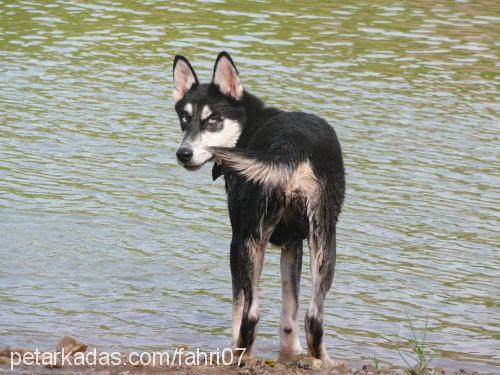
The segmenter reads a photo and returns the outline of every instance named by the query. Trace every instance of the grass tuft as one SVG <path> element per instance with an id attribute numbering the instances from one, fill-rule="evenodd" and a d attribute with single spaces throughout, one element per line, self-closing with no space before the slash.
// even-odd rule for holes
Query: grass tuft
<path id="1" fill-rule="evenodd" d="M 412 322 L 412 319 L 408 316 L 412 337 L 410 342 L 411 342 L 413 349 L 411 353 L 404 354 L 398 349 L 399 354 L 404 361 L 407 367 L 403 370 L 406 375 L 427 375 L 430 371 L 430 364 L 435 358 L 436 354 L 431 354 L 426 342 L 428 326 L 428 315 L 427 315 L 422 337 L 419 341 L 417 337 L 416 330 Z"/>

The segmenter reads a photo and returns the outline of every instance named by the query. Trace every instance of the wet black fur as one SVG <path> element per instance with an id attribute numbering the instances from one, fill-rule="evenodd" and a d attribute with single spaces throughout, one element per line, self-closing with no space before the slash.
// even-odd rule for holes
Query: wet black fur
<path id="1" fill-rule="evenodd" d="M 318 224 L 327 232 L 332 232 L 339 215 L 344 197 L 345 183 L 343 162 L 340 145 L 333 129 L 328 123 L 316 115 L 299 112 L 287 112 L 272 108 L 266 108 L 258 98 L 245 92 L 242 102 L 234 105 L 245 107 L 246 119 L 242 133 L 236 146 L 237 150 L 249 150 L 249 155 L 256 156 L 258 160 L 269 161 L 287 165 L 291 170 L 301 162 L 310 161 L 314 172 L 320 182 L 324 195 L 322 207 L 324 218 L 332 218 Z M 271 197 L 275 200 L 276 212 L 283 208 L 284 198 L 259 185 L 250 183 L 244 178 L 229 170 L 225 170 L 219 165 L 215 164 L 213 168 L 213 179 L 224 173 L 226 180 L 226 188 L 228 195 L 229 211 L 261 211 L 237 219 L 231 225 L 241 228 L 253 228 L 266 209 L 269 215 L 269 208 L 265 204 Z M 276 245 L 282 245 L 290 241 L 307 239 L 309 232 L 309 224 L 304 207 L 298 205 L 292 215 L 279 221 L 270 238 L 270 242 Z"/>
<path id="2" fill-rule="evenodd" d="M 202 84 L 196 83 L 175 106 L 180 117 L 186 103 L 208 104 L 213 111 L 223 117 L 237 120 L 244 128 L 235 148 L 243 154 L 263 161 L 277 163 L 293 170 L 300 162 L 309 161 L 320 186 L 319 203 L 314 215 L 308 219 L 305 200 L 298 198 L 290 203 L 279 189 L 271 189 L 249 181 L 230 169 L 215 163 L 211 174 L 214 180 L 224 174 L 232 232 L 232 240 L 230 250 L 230 260 L 233 279 L 233 298 L 238 298 L 238 293 L 243 292 L 245 299 L 244 310 L 238 346 L 245 347 L 252 345 L 258 320 L 248 318 L 248 313 L 253 299 L 252 292 L 253 268 L 248 239 L 268 240 L 277 246 L 306 239 L 324 242 L 321 257 L 323 261 L 319 272 L 324 274 L 317 302 L 322 306 L 324 297 L 332 282 L 335 262 L 335 229 L 344 198 L 345 182 L 343 161 L 340 144 L 333 128 L 324 120 L 316 115 L 300 112 L 289 112 L 266 107 L 260 99 L 245 91 L 240 102 L 222 94 L 214 83 Z M 318 356 L 323 334 L 322 316 L 306 317 L 306 329 L 314 336 L 310 354 Z M 201 123 L 194 123 L 186 132 L 196 132 L 200 130 Z"/>

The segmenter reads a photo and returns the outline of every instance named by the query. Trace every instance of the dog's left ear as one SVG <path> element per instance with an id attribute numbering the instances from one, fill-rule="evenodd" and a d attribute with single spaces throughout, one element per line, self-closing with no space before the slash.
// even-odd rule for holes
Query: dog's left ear
<path id="1" fill-rule="evenodd" d="M 188 60 L 184 57 L 180 55 L 176 55 L 174 60 L 173 67 L 173 73 L 174 87 L 173 94 L 175 102 L 177 102 L 182 99 L 187 92 L 195 85 L 199 85 L 198 80 L 195 72 Z"/>
<path id="2" fill-rule="evenodd" d="M 243 95 L 244 88 L 235 65 L 230 56 L 227 52 L 223 51 L 218 56 L 215 63 L 212 81 L 224 95 L 230 96 L 236 100 L 240 100 Z"/>

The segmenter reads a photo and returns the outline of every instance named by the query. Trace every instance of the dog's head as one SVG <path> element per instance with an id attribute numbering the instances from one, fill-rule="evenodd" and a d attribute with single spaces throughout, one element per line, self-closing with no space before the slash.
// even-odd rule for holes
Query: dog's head
<path id="1" fill-rule="evenodd" d="M 242 101 L 244 94 L 243 86 L 237 70 L 230 56 L 225 52 L 221 52 L 216 60 L 213 72 L 212 82 L 208 84 L 200 84 L 194 70 L 188 60 L 182 56 L 176 56 L 173 65 L 173 71 L 175 108 L 179 118 L 184 137 L 176 153 L 178 161 L 185 169 L 196 170 L 214 157 L 208 148 L 213 147 L 235 147 L 242 131 L 242 127 L 246 120 L 246 114 Z"/>

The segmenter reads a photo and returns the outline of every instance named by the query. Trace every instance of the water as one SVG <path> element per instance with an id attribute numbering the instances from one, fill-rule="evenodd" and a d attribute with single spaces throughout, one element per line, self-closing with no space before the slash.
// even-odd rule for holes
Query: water
<path id="1" fill-rule="evenodd" d="M 326 343 L 332 357 L 358 361 L 375 356 L 383 362 L 402 363 L 397 350 L 407 351 L 412 347 L 408 315 L 419 335 L 428 315 L 427 341 L 442 366 L 497 370 L 500 362 L 499 289 L 500 270 L 498 112 L 499 4 L 494 1 L 335 2 L 247 3 L 216 1 L 185 2 L 79 1 L 3 1 L 0 11 L 0 344 L 49 349 L 65 332 L 102 349 L 160 350 L 180 343 L 212 349 L 226 346 L 230 338 L 230 280 L 228 250 L 230 234 L 222 179 L 212 183 L 209 166 L 194 174 L 177 167 L 174 153 L 181 136 L 171 97 L 171 61 L 178 52 L 191 58 L 200 78 L 209 79 L 216 54 L 224 48 L 233 54 L 247 89 L 274 106 L 318 113 L 335 126 L 343 146 L 347 173 L 347 199 L 338 230 L 338 266 L 333 288 L 327 299 L 325 322 Z M 261 322 L 256 348 L 258 355 L 277 356 L 280 301 L 279 250 L 271 247 L 267 253 L 262 283 Z M 306 256 L 303 279 L 301 317 L 305 314 L 310 282 Z"/>

